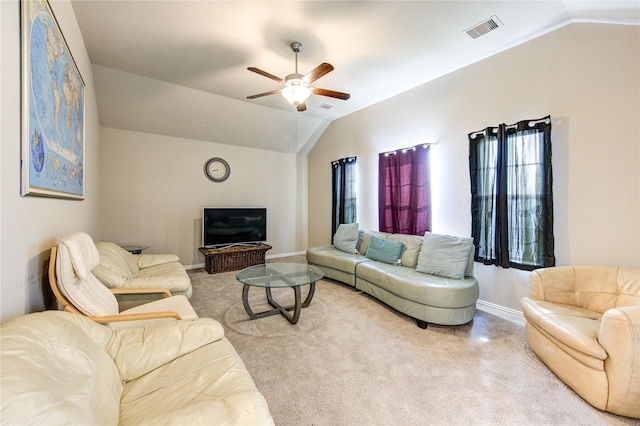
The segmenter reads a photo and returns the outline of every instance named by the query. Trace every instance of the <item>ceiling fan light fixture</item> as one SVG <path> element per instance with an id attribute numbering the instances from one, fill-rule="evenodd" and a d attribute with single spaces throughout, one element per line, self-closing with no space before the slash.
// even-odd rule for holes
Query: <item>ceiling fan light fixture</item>
<path id="1" fill-rule="evenodd" d="M 296 106 L 304 102 L 308 99 L 312 92 L 310 87 L 303 80 L 299 79 L 295 79 L 293 80 L 288 80 L 285 88 L 281 92 L 284 98 L 292 104 Z"/>
<path id="2" fill-rule="evenodd" d="M 350 94 L 311 86 L 315 81 L 335 69 L 331 64 L 324 62 L 319 65 L 305 75 L 298 73 L 298 54 L 302 48 L 302 44 L 298 42 L 292 42 L 290 46 L 295 55 L 295 72 L 288 75 L 283 79 L 260 69 L 253 67 L 248 67 L 248 70 L 261 75 L 275 81 L 285 87 L 280 90 L 273 90 L 268 92 L 247 96 L 247 99 L 254 99 L 279 93 L 290 103 L 296 106 L 297 112 L 302 112 L 308 110 L 305 101 L 309 98 L 311 94 L 346 100 L 350 98 Z"/>

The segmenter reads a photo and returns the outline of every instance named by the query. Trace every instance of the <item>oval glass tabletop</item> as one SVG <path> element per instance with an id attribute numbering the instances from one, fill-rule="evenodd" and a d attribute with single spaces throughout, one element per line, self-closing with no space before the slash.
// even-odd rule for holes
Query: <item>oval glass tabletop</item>
<path id="1" fill-rule="evenodd" d="M 323 278 L 324 274 L 319 268 L 308 264 L 292 263 L 269 263 L 267 264 L 252 266 L 239 271 L 236 275 L 236 279 L 240 282 L 250 286 L 274 288 L 278 288 L 297 287 L 313 283 Z"/>

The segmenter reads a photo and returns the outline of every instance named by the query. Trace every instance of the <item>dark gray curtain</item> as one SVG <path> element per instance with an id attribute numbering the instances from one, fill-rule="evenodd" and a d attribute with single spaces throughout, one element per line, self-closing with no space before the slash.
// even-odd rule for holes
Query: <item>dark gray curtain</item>
<path id="1" fill-rule="evenodd" d="M 333 240 L 333 235 L 340 224 L 354 223 L 357 221 L 356 212 L 356 169 L 357 157 L 351 157 L 338 160 L 332 162 L 332 186 L 333 190 L 332 199 L 332 242 Z"/>
<path id="2" fill-rule="evenodd" d="M 379 231 L 412 235 L 423 235 L 427 231 L 431 231 L 431 195 L 429 178 L 430 174 L 430 151 L 428 145 L 422 145 L 389 153 L 379 153 L 379 193 L 378 197 L 379 209 Z"/>
<path id="3" fill-rule="evenodd" d="M 472 201 L 472 234 L 475 246 L 475 260 L 507 268 L 512 267 L 527 270 L 555 265 L 553 227 L 553 209 L 551 147 L 551 122 L 548 116 L 538 120 L 524 120 L 513 125 L 500 125 L 469 134 L 470 151 L 469 155 Z"/>

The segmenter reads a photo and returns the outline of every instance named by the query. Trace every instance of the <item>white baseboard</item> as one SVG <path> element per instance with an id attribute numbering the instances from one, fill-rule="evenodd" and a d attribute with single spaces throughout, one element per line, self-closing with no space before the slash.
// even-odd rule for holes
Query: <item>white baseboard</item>
<path id="1" fill-rule="evenodd" d="M 305 255 L 307 251 L 300 251 L 302 252 L 285 253 L 267 256 L 265 256 L 265 259 L 275 259 L 279 258 L 295 256 L 300 255 Z M 187 270 L 203 268 L 205 267 L 205 263 L 199 263 L 201 264 L 188 265 L 184 265 Z"/>
<path id="2" fill-rule="evenodd" d="M 295 256 L 300 255 L 305 255 L 306 253 L 306 251 L 302 251 L 300 252 L 284 253 L 272 255 L 268 255 L 267 254 L 266 259 L 274 259 L 278 258 Z"/>
<path id="3" fill-rule="evenodd" d="M 205 263 L 201 263 L 201 264 L 188 265 L 184 265 L 187 270 L 203 268 L 205 267 Z"/>
<path id="4" fill-rule="evenodd" d="M 514 323 L 515 323 L 524 327 L 525 321 L 522 312 L 509 308 L 481 300 L 478 300 L 476 304 L 477 309 L 502 318 Z"/>

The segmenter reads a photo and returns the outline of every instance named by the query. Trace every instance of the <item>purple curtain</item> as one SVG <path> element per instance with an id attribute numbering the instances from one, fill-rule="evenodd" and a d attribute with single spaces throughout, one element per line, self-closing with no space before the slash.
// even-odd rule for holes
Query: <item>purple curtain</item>
<path id="1" fill-rule="evenodd" d="M 430 174 L 429 147 L 421 145 L 389 153 L 379 153 L 379 231 L 412 235 L 423 235 L 427 231 L 431 231 L 431 194 L 429 178 Z"/>

